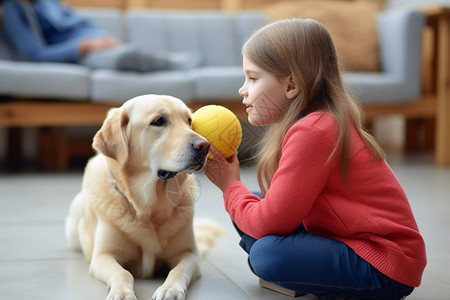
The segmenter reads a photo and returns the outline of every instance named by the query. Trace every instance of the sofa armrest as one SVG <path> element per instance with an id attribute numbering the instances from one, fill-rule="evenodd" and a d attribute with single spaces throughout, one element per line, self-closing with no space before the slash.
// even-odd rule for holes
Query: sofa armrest
<path id="1" fill-rule="evenodd" d="M 377 17 L 377 26 L 380 44 L 380 55 L 382 71 L 401 79 L 403 98 L 408 99 L 415 99 L 419 97 L 421 93 L 421 60 L 422 38 L 422 33 L 425 23 L 425 16 L 421 11 L 401 9 L 403 10 L 393 10 L 382 13 Z"/>

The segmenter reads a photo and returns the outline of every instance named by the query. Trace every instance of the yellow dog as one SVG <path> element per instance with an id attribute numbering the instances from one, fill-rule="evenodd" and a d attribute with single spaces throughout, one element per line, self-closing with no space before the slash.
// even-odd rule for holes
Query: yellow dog
<path id="1" fill-rule="evenodd" d="M 151 277 L 156 269 L 162 265 L 168 265 L 170 270 L 164 284 L 155 291 L 152 299 L 184 299 L 189 283 L 200 275 L 200 255 L 195 240 L 193 226 L 194 202 L 197 194 L 195 181 L 191 173 L 202 168 L 205 163 L 210 144 L 191 129 L 191 110 L 180 100 L 171 96 L 145 95 L 128 100 L 119 108 L 114 108 L 110 110 L 103 125 L 94 137 L 93 146 L 98 154 L 88 162 L 83 179 L 82 189 L 72 202 L 66 222 L 66 234 L 70 247 L 81 248 L 86 258 L 90 263 L 90 274 L 107 283 L 109 290 L 107 299 L 136 299 L 134 292 L 134 277 L 144 278 Z M 204 234 L 209 234 L 214 240 L 214 235 L 220 231 L 220 227 L 212 225 L 200 230 Z M 201 251 L 206 252 L 212 241 L 199 237 L 202 242 L 198 246 Z"/>

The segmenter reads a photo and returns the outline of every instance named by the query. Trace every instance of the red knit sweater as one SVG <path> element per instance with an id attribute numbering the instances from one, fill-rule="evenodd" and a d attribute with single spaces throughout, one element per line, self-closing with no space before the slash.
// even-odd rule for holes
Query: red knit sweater
<path id="1" fill-rule="evenodd" d="M 419 286 L 426 263 L 425 245 L 417 226 L 407 198 L 399 182 L 387 163 L 374 157 L 353 127 L 351 131 L 352 144 L 348 183 L 342 180 L 338 155 L 326 163 L 337 141 L 337 124 L 332 114 L 316 112 L 308 115 L 292 126 L 287 133 L 282 145 L 282 154 L 279 165 L 264 199 L 260 199 L 251 192 L 239 181 L 231 183 L 224 192 L 225 207 L 233 220 L 241 230 L 256 238 L 272 234 L 281 235 L 288 235 L 303 223 L 307 230 L 316 234 L 343 242 L 354 250 L 357 254 L 384 274 L 397 281 L 410 286 Z"/>

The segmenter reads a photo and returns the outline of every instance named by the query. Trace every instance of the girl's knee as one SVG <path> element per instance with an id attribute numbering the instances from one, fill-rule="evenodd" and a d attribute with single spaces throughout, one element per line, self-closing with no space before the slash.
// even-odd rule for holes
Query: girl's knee
<path id="1" fill-rule="evenodd" d="M 254 243 L 250 251 L 249 256 L 249 262 L 251 266 L 254 273 L 259 277 L 265 280 L 275 280 L 278 276 L 279 272 L 286 268 L 286 263 L 278 244 L 278 242 L 281 237 L 272 235 L 270 235 L 261 238 Z"/>

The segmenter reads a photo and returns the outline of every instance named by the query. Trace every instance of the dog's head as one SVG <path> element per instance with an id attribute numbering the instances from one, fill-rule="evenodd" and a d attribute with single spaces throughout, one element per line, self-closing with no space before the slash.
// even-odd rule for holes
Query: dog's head
<path id="1" fill-rule="evenodd" d="M 101 128 L 94 137 L 93 146 L 95 150 L 116 161 L 119 166 L 135 171 L 150 170 L 152 174 L 164 180 L 174 177 L 177 173 L 185 171 L 195 171 L 201 169 L 205 162 L 210 145 L 205 139 L 191 129 L 191 112 L 184 102 L 171 96 L 149 95 L 142 95 L 129 100 L 120 107 L 111 109 L 108 114 Z"/>

